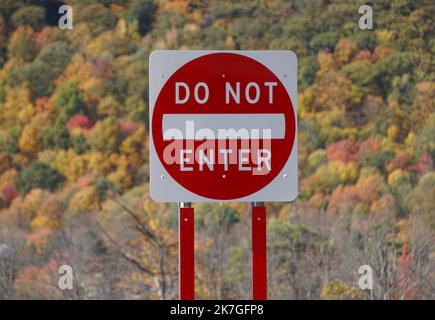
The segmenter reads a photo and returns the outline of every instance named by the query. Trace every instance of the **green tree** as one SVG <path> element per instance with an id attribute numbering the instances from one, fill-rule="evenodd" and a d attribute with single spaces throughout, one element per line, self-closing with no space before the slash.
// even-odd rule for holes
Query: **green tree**
<path id="1" fill-rule="evenodd" d="M 56 170 L 47 165 L 47 164 L 35 161 L 33 162 L 23 170 L 20 172 L 17 185 L 19 189 L 25 193 L 27 193 L 33 189 L 36 188 L 46 189 L 52 191 L 58 188 L 59 185 L 65 181 L 65 178 Z"/>
<path id="2" fill-rule="evenodd" d="M 435 111 L 428 117 L 426 124 L 422 127 L 414 141 L 412 143 L 412 147 L 416 157 L 418 157 L 426 152 L 430 153 L 433 159 L 435 159 L 435 143 L 434 139 L 435 135 Z"/>
<path id="3" fill-rule="evenodd" d="M 7 139 L 6 150 L 9 154 L 16 153 L 19 151 L 18 142 L 21 135 L 21 128 L 19 127 L 14 127 L 10 129 L 9 128 L 7 135 Z"/>
<path id="4" fill-rule="evenodd" d="M 7 78 L 7 82 L 10 86 L 14 87 L 20 85 L 24 83 L 28 83 L 31 90 L 32 98 L 36 98 L 44 96 L 48 96 L 52 93 L 54 89 L 54 85 L 52 81 L 52 78 L 47 70 L 49 67 L 49 65 L 45 64 L 38 60 L 36 60 L 31 63 L 20 65 L 15 66 L 9 73 Z"/>
<path id="5" fill-rule="evenodd" d="M 68 43 L 64 41 L 59 40 L 50 43 L 43 47 L 36 58 L 37 61 L 40 62 L 46 66 L 46 71 L 51 77 L 52 80 L 58 77 L 67 65 L 71 58 L 73 53 L 73 50 Z"/>
<path id="6" fill-rule="evenodd" d="M 6 20 L 0 12 L 0 68 L 6 60 L 5 51 L 7 43 L 7 35 L 6 24 Z M 1 88 L 1 84 L 0 86 Z"/>
<path id="7" fill-rule="evenodd" d="M 11 19 L 14 25 L 17 26 L 23 25 L 24 26 L 29 26 L 35 29 L 39 29 L 43 26 L 45 19 L 45 9 L 42 7 L 34 5 L 26 5 L 19 9 L 14 12 Z"/>
<path id="8" fill-rule="evenodd" d="M 70 136 L 69 131 L 61 124 L 57 123 L 52 126 L 46 128 L 43 132 L 41 138 L 42 142 L 42 146 L 46 149 L 56 149 L 54 150 L 63 149 L 68 149 L 70 146 Z"/>
<path id="9" fill-rule="evenodd" d="M 83 95 L 82 91 L 78 87 L 78 83 L 74 81 L 70 81 L 65 84 L 56 91 L 57 96 L 55 101 L 55 105 L 59 112 L 55 122 L 62 126 L 71 116 L 78 114 L 87 114 L 87 109 L 85 103 L 83 99 Z"/>
<path id="10" fill-rule="evenodd" d="M 13 57 L 19 60 L 26 62 L 32 61 L 37 53 L 36 45 L 33 41 L 33 30 L 29 27 L 20 27 L 16 29 L 9 41 L 8 48 L 8 56 Z"/>
<path id="11" fill-rule="evenodd" d="M 394 153 L 390 151 L 382 150 L 375 154 L 369 160 L 367 165 L 375 167 L 382 172 L 385 172 L 386 164 L 394 158 Z"/>
<path id="12" fill-rule="evenodd" d="M 411 203 L 411 207 L 414 213 L 423 217 L 423 218 L 432 229 L 435 230 L 435 174 L 433 171 L 428 173 L 421 177 L 416 187 L 412 192 L 410 199 Z"/>
<path id="13" fill-rule="evenodd" d="M 89 146 L 83 133 L 81 133 L 77 135 L 72 135 L 70 141 L 71 139 L 71 144 L 77 154 L 82 154 L 90 150 Z"/>
<path id="14" fill-rule="evenodd" d="M 156 2 L 153 0 L 134 0 L 125 15 L 127 22 L 131 23 L 137 20 L 139 28 L 139 32 L 142 36 L 146 34 L 150 29 L 152 25 L 157 8 L 158 8 Z"/>
<path id="15" fill-rule="evenodd" d="M 78 16 L 79 18 L 78 22 L 86 22 L 89 27 L 89 29 L 94 36 L 96 36 L 107 30 L 113 29 L 116 25 L 117 19 L 113 12 L 112 12 L 101 3 L 96 3 L 88 5 L 82 6 L 80 7 Z"/>

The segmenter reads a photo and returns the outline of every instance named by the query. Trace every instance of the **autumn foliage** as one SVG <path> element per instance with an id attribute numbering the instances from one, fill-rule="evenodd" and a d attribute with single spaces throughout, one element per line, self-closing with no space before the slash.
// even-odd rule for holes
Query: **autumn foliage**
<path id="1" fill-rule="evenodd" d="M 149 198 L 149 172 L 148 57 L 156 49 L 205 49 L 292 50 L 298 55 L 298 129 L 299 197 L 294 203 L 268 203 L 268 257 L 270 299 L 433 299 L 435 260 L 435 139 L 434 2 L 427 0 L 406 1 L 399 0 L 373 2 L 375 25 L 374 30 L 360 30 L 357 25 L 359 4 L 353 1 L 284 1 L 177 0 L 87 1 L 70 0 L 74 10 L 74 30 L 60 30 L 57 26 L 56 1 L 2 1 L 0 5 L 0 299 L 102 299 L 178 299 L 177 205 L 156 203 Z M 250 298 L 250 225 L 249 204 L 243 203 L 196 204 L 196 290 L 198 298 Z M 62 292 L 57 287 L 57 268 L 62 264 L 71 264 L 77 277 L 74 291 Z M 369 292 L 358 289 L 356 274 L 361 264 L 370 264 L 375 274 L 375 289 Z"/>

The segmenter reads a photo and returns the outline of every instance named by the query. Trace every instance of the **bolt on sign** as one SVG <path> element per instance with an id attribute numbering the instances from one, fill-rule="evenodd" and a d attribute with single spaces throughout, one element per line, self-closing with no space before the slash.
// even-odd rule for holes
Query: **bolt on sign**
<path id="1" fill-rule="evenodd" d="M 149 77 L 150 81 L 150 135 L 151 195 L 154 200 L 164 202 L 248 201 L 290 201 L 296 198 L 298 191 L 297 162 L 297 59 L 292 51 L 178 51 L 164 50 L 153 52 L 150 57 Z"/>

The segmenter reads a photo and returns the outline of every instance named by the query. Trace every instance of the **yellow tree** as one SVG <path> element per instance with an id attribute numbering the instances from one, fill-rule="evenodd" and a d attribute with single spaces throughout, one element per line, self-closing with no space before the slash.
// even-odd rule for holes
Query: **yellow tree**
<path id="1" fill-rule="evenodd" d="M 38 140 L 38 131 L 34 124 L 29 124 L 24 127 L 24 128 L 20 137 L 19 142 L 19 147 L 22 152 L 30 156 L 34 155 L 38 152 L 40 148 Z"/>
<path id="2" fill-rule="evenodd" d="M 341 64 L 345 64 L 349 62 L 355 53 L 357 49 L 356 45 L 353 42 L 346 38 L 342 38 L 338 43 L 336 46 L 334 55 L 335 55 L 336 60 Z"/>
<path id="3" fill-rule="evenodd" d="M 94 130 L 90 138 L 90 143 L 93 148 L 104 153 L 111 153 L 116 152 L 119 146 L 120 135 L 120 131 L 119 126 L 117 120 L 113 117 L 109 117 L 97 122 Z"/>
<path id="4" fill-rule="evenodd" d="M 31 224 L 32 229 L 39 229 L 48 228 L 52 230 L 59 230 L 62 226 L 61 215 L 65 208 L 65 204 L 59 195 L 50 194 L 52 195 L 48 196 L 42 204 L 40 208 L 36 213 L 35 217 L 32 219 Z"/>
<path id="5" fill-rule="evenodd" d="M 435 111 L 435 82 L 425 81 L 427 82 L 422 82 L 418 83 L 415 87 L 416 91 L 415 97 L 412 108 L 411 116 L 416 124 L 422 125 L 425 123 L 431 112 Z"/>
<path id="6" fill-rule="evenodd" d="M 5 101 L 3 104 L 2 109 L 0 113 L 0 122 L 3 126 L 8 127 L 12 127 L 21 124 L 21 125 L 29 123 L 32 118 L 34 114 L 34 109 L 31 102 L 30 96 L 30 92 L 27 86 L 24 85 L 16 87 L 7 89 Z"/>
<path id="7" fill-rule="evenodd" d="M 71 215 L 82 214 L 91 214 L 97 209 L 99 201 L 98 200 L 98 194 L 95 186 L 88 186 L 81 189 L 76 192 L 71 199 L 69 206 L 68 211 Z"/>
<path id="8" fill-rule="evenodd" d="M 129 162 L 132 167 L 138 167 L 142 164 L 148 162 L 147 157 L 148 153 L 146 149 L 146 135 L 144 127 L 140 127 L 131 135 L 124 140 L 121 145 L 120 148 L 121 153 L 127 155 Z"/>
<path id="9" fill-rule="evenodd" d="M 55 158 L 50 164 L 61 173 L 70 181 L 75 181 L 86 173 L 87 169 L 87 164 L 86 157 L 81 155 L 76 154 L 72 148 L 67 150 L 62 150 L 57 154 Z"/>

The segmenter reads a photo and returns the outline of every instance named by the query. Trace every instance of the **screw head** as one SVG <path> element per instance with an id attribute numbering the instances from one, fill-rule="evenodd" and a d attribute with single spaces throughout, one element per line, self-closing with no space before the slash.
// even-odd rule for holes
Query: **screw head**
<path id="1" fill-rule="evenodd" d="M 163 180 L 165 178 L 164 175 L 162 175 L 159 177 Z"/>

